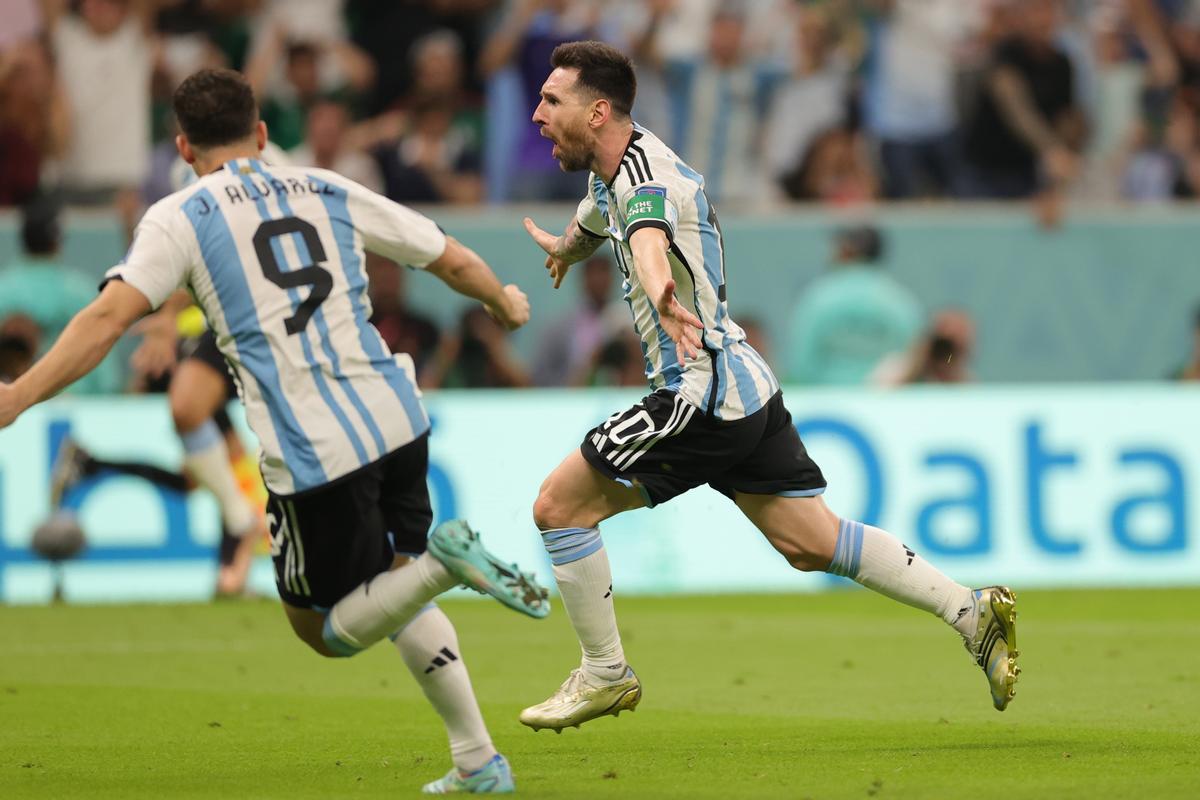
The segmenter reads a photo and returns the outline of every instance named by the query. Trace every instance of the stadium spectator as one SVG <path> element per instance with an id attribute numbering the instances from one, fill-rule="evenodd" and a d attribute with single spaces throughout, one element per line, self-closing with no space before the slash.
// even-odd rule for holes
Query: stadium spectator
<path id="1" fill-rule="evenodd" d="M 40 185 L 43 162 L 60 157 L 66 148 L 70 132 L 68 102 L 61 83 L 57 77 L 48 51 L 41 39 L 31 38 L 11 43 L 0 49 L 0 206 L 18 205 L 32 198 Z"/>
<path id="2" fill-rule="evenodd" d="M 781 184 L 787 196 L 793 200 L 812 201 L 842 206 L 861 204 L 877 199 L 879 192 L 879 182 L 873 166 L 868 143 L 863 133 L 847 123 L 821 133 L 811 144 L 804 159 L 795 170 L 783 176 Z"/>
<path id="3" fill-rule="evenodd" d="M 540 90 L 550 55 L 556 46 L 567 41 L 600 38 L 599 28 L 601 5 L 590 0 L 516 0 L 481 52 L 479 67 L 484 78 L 490 78 L 509 68 L 514 69 L 519 81 L 523 105 L 521 110 L 505 107 L 497 112 L 509 116 L 509 122 L 518 125 L 518 135 L 506 197 L 513 200 L 577 200 L 584 182 L 581 177 L 562 172 L 551 155 L 552 145 L 529 119 L 540 100 Z M 489 130 L 510 128 L 501 120 L 489 121 Z M 516 112 L 520 120 L 511 119 Z"/>
<path id="4" fill-rule="evenodd" d="M 797 55 L 795 72 L 773 94 L 762 145 L 762 151 L 768 176 L 777 184 L 800 167 L 808 157 L 813 144 L 824 134 L 844 124 L 849 99 L 851 62 L 848 54 L 840 51 L 833 37 L 828 9 L 823 6 L 809 6 L 802 9 L 798 15 L 796 30 Z"/>
<path id="5" fill-rule="evenodd" d="M 963 383 L 975 380 L 970 368 L 975 339 L 975 323 L 964 310 L 946 309 L 935 314 L 930 328 L 917 341 L 909 352 L 887 357 L 873 373 L 871 383 L 889 386 L 924 383 Z"/>
<path id="6" fill-rule="evenodd" d="M 912 346 L 923 325 L 920 305 L 912 293 L 883 270 L 884 242 L 880 232 L 870 226 L 844 228 L 836 234 L 832 269 L 815 279 L 798 301 L 792 315 L 786 367 L 788 380 L 808 384 L 864 384 L 885 358 L 905 351 Z"/>
<path id="7" fill-rule="evenodd" d="M 59 262 L 61 235 L 56 206 L 43 198 L 26 206 L 23 210 L 21 233 L 23 256 L 0 270 L 0 325 L 8 322 L 10 333 L 15 329 L 40 354 L 50 347 L 75 314 L 95 298 L 96 281 Z M 98 394 L 119 391 L 119 370 L 116 357 L 108 357 L 96 371 L 73 386 L 71 391 L 83 394 Z M 36 334 L 29 329 L 29 322 L 36 327 Z"/>
<path id="8" fill-rule="evenodd" d="M 1171 374 L 1172 380 L 1191 381 L 1200 381 L 1200 306 L 1197 307 L 1194 313 L 1192 332 L 1192 350 L 1186 362 Z"/>
<path id="9" fill-rule="evenodd" d="M 1028 198 L 1043 190 L 1056 191 L 1076 175 L 1079 169 L 1079 151 L 1084 139 L 1085 123 L 1077 95 L 1077 76 L 1069 58 L 1056 39 L 1062 17 L 1059 0 L 1014 0 L 1014 32 L 995 46 L 992 63 L 985 76 L 977 109 L 966 133 L 966 193 L 973 197 L 999 199 Z"/>
<path id="10" fill-rule="evenodd" d="M 504 329 L 480 306 L 472 306 L 462 314 L 457 330 L 444 336 L 435 356 L 425 374 L 423 388 L 512 388 L 528 386 L 532 383 L 527 371 L 517 358 Z"/>
<path id="11" fill-rule="evenodd" d="M 594 352 L 584 372 L 583 385 L 594 387 L 644 387 L 646 382 L 646 370 L 645 361 L 641 348 L 641 341 L 634 332 L 624 328 L 612 333 Z"/>
<path id="12" fill-rule="evenodd" d="M 419 78 L 412 56 L 416 44 L 432 34 L 450 32 L 461 46 L 463 62 L 469 67 L 464 74 L 467 89 L 476 94 L 482 88 L 474 69 L 482 46 L 483 32 L 493 9 L 500 5 L 500 0 L 437 0 L 433 2 L 378 2 L 374 0 L 347 0 L 346 13 L 354 42 L 368 54 L 377 68 L 377 78 L 373 89 L 365 99 L 364 111 L 370 116 L 378 115 L 390 109 L 397 99 L 410 94 Z"/>
<path id="13" fill-rule="evenodd" d="M 368 251 L 366 258 L 368 289 L 373 311 L 370 321 L 378 330 L 391 352 L 411 354 L 417 372 L 419 385 L 425 385 L 422 375 L 437 350 L 441 335 L 437 326 L 432 320 L 408 306 L 406 268 Z"/>
<path id="14" fill-rule="evenodd" d="M 8 329 L 16 326 L 11 323 L 26 323 L 36 328 L 31 320 L 10 317 L 0 323 L 0 383 L 10 383 L 26 372 L 33 363 L 38 346 L 36 342 L 30 340 L 28 336 L 18 332 L 13 332 Z"/>
<path id="15" fill-rule="evenodd" d="M 1176 136 L 1164 133 L 1174 100 L 1179 68 L 1165 29 L 1151 0 L 1127 0 L 1121 3 L 1102 3 L 1086 19 L 1092 47 L 1093 65 L 1091 78 L 1093 99 L 1090 109 L 1091 130 L 1079 179 L 1071 187 L 1074 196 L 1094 202 L 1115 200 L 1120 196 L 1135 199 L 1141 195 L 1165 195 L 1160 186 L 1171 181 L 1159 181 L 1161 161 L 1152 155 L 1148 172 L 1144 163 L 1132 164 L 1131 159 L 1143 162 L 1140 153 Z"/>
<path id="16" fill-rule="evenodd" d="M 371 150 L 381 172 L 386 194 L 394 200 L 413 203 L 477 203 L 483 196 L 482 158 L 483 120 L 480 103 L 465 87 L 466 68 L 462 44 L 456 34 L 448 30 L 436 30 L 414 43 L 410 57 L 413 64 L 414 79 L 411 91 L 386 112 L 355 126 L 349 138 L 353 146 Z"/>
<path id="17" fill-rule="evenodd" d="M 349 102 L 368 91 L 375 78 L 375 66 L 366 54 L 346 38 L 339 4 L 312 0 L 284 3 L 274 0 L 267 10 L 244 72 L 260 101 L 263 121 L 267 123 L 272 141 L 289 151 L 303 141 L 308 108 L 319 99 L 334 96 Z"/>
<path id="18" fill-rule="evenodd" d="M 154 53 L 153 26 L 158 4 L 155 0 L 81 0 L 77 13 L 49 13 L 47 20 L 52 36 L 55 58 L 65 90 L 73 128 L 61 162 L 61 179 L 66 202 L 83 205 L 116 206 L 128 232 L 132 230 L 140 205 L 140 188 L 149 171 L 151 119 L 150 85 Z"/>
<path id="19" fill-rule="evenodd" d="M 288 153 L 291 163 L 300 166 L 313 166 L 334 171 L 358 183 L 375 192 L 381 192 L 383 184 L 377 165 L 369 155 L 346 147 L 346 137 L 349 120 L 348 111 L 344 105 L 332 100 L 318 100 L 308 107 L 305 141 Z"/>
<path id="20" fill-rule="evenodd" d="M 734 3 L 723 3 L 716 9 L 708 34 L 706 51 L 698 61 L 665 60 L 664 67 L 673 125 L 670 136 L 673 149 L 696 170 L 705 176 L 707 194 L 714 201 L 750 202 L 763 200 L 767 186 L 759 158 L 760 122 L 765 112 L 772 75 L 769 70 L 764 71 L 750 58 L 745 46 L 746 19 L 743 7 Z"/>
<path id="21" fill-rule="evenodd" d="M 957 57 L 967 34 L 977 21 L 977 5 L 961 0 L 878 0 L 870 17 L 871 41 L 864 91 L 865 126 L 878 145 L 885 197 L 905 198 L 954 194 L 959 165 L 955 87 Z"/>
<path id="22" fill-rule="evenodd" d="M 577 268 L 580 293 L 579 302 L 562 316 L 551 323 L 541 336 L 532 371 L 533 382 L 540 386 L 580 385 L 586 382 L 598 350 L 613 338 L 612 334 L 623 327 L 625 310 L 615 301 L 612 290 L 614 266 L 608 256 L 594 255 Z M 607 366 L 614 366 L 613 351 Z M 639 376 L 639 384 L 644 381 L 644 376 Z"/>

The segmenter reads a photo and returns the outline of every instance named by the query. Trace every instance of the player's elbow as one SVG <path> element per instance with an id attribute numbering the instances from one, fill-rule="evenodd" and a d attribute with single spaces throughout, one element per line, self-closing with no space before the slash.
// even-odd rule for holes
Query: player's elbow
<path id="1" fill-rule="evenodd" d="M 445 249 L 442 255 L 426 266 L 425 270 L 448 284 L 452 284 L 461 279 L 469 269 L 470 260 L 468 256 L 469 250 L 453 237 L 447 235 Z"/>

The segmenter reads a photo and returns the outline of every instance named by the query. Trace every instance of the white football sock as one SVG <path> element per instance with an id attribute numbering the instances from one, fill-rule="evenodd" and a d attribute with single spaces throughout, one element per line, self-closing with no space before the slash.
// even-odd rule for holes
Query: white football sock
<path id="1" fill-rule="evenodd" d="M 844 519 L 839 522 L 839 532 L 834 556 L 828 571 L 851 579 L 890 598 L 937 615 L 964 635 L 974 636 L 978 617 L 972 590 L 953 581 L 939 571 L 892 535 L 881 529 Z"/>
<path id="2" fill-rule="evenodd" d="M 404 661 L 434 708 L 443 720 L 448 734 L 453 763 L 463 772 L 474 772 L 489 762 L 497 752 L 491 740 L 472 689 L 469 675 L 460 651 L 455 629 L 441 609 L 431 603 L 404 627 L 395 634 L 393 640 Z"/>
<path id="3" fill-rule="evenodd" d="M 597 528 L 566 528 L 541 531 L 552 562 L 554 573 L 564 607 L 581 643 L 583 668 L 589 676 L 604 681 L 616 681 L 624 676 L 626 664 L 615 617 L 610 564 Z"/>
<path id="4" fill-rule="evenodd" d="M 437 559 L 426 552 L 415 560 L 397 569 L 382 573 L 358 586 L 335 604 L 326 617 L 324 639 L 329 648 L 342 655 L 352 655 L 383 638 L 411 619 L 436 596 L 459 583 Z"/>
<path id="5" fill-rule="evenodd" d="M 254 510 L 239 488 L 234 470 L 229 458 L 228 447 L 216 423 L 210 419 L 196 429 L 180 436 L 185 452 L 182 466 L 199 485 L 209 490 L 215 497 L 219 505 L 225 526 L 233 537 L 241 538 L 254 529 L 255 517 Z"/>

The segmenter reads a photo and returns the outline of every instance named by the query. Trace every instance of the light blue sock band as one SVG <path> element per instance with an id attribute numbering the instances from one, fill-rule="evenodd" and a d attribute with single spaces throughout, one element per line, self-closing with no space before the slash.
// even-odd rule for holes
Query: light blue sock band
<path id="1" fill-rule="evenodd" d="M 842 519 L 839 522 L 839 530 L 833 558 L 827 572 L 853 579 L 858 576 L 862 548 L 864 528 L 863 523 Z"/>
<path id="2" fill-rule="evenodd" d="M 362 651 L 361 650 L 339 638 L 332 628 L 331 615 L 326 614 L 322 635 L 322 639 L 329 650 L 339 657 L 351 657 Z"/>
<path id="3" fill-rule="evenodd" d="M 186 453 L 193 453 L 205 450 L 221 440 L 222 435 L 215 421 L 209 419 L 198 428 L 188 433 L 181 435 L 181 440 Z"/>
<path id="4" fill-rule="evenodd" d="M 389 640 L 395 642 L 402 632 L 418 618 L 427 612 L 438 607 L 432 600 L 420 609 L 407 621 L 395 631 L 388 636 Z"/>
<path id="5" fill-rule="evenodd" d="M 598 528 L 565 528 L 542 531 L 544 543 L 554 565 L 561 565 L 580 560 L 600 550 L 604 546 Z"/>

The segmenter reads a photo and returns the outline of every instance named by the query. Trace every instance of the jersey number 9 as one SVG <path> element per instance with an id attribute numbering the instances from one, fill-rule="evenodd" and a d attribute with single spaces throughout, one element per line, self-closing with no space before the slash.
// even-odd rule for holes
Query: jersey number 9
<path id="1" fill-rule="evenodd" d="M 253 237 L 253 244 L 264 275 L 269 281 L 286 290 L 293 290 L 305 286 L 311 287 L 309 294 L 300 304 L 293 315 L 285 320 L 285 328 L 290 336 L 303 330 L 315 311 L 330 295 L 333 285 L 333 276 L 319 265 L 325 261 L 326 255 L 317 231 L 313 225 L 294 216 L 281 219 L 265 221 L 259 226 Z M 272 243 L 275 238 L 295 234 L 301 235 L 312 263 L 299 269 L 287 271 L 282 270 L 276 257 Z"/>

